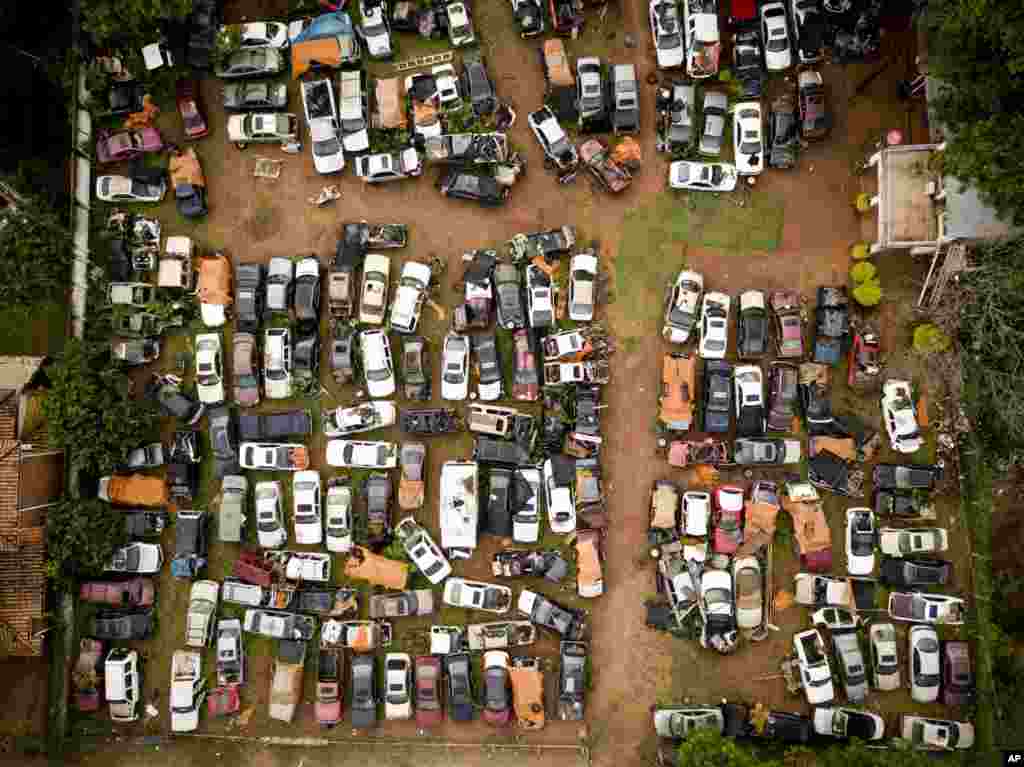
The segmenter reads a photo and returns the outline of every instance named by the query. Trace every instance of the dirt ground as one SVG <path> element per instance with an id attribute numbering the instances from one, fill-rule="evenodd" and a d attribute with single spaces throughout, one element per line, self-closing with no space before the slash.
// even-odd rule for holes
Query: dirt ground
<path id="1" fill-rule="evenodd" d="M 648 709 L 657 701 L 713 702 L 726 696 L 801 711 L 803 700 L 787 696 L 781 679 L 759 679 L 777 673 L 779 659 L 789 651 L 791 633 L 807 623 L 800 607 L 777 614 L 778 632 L 726 659 L 644 627 L 644 600 L 655 595 L 654 567 L 646 555 L 647 506 L 652 482 L 659 478 L 688 479 L 655 454 L 652 430 L 663 346 L 658 333 L 663 285 L 684 263 L 704 274 L 706 286 L 734 293 L 746 288 L 797 288 L 812 302 L 816 285 L 846 282 L 850 244 L 870 237 L 873 223 L 858 219 L 851 201 L 870 181 L 852 176 L 851 167 L 884 129 L 898 125 L 914 142 L 925 139 L 919 123 L 896 98 L 895 82 L 906 74 L 909 36 L 888 34 L 883 64 L 823 68 L 835 120 L 830 138 L 805 150 L 798 171 L 765 173 L 742 209 L 729 200 L 694 200 L 664 192 L 666 160 L 654 153 L 653 88 L 641 85 L 643 169 L 630 191 L 615 199 L 594 191 L 584 179 L 562 187 L 542 168 L 542 155 L 526 124 L 525 113 L 541 104 L 543 82 L 534 44 L 514 37 L 508 5 L 491 1 L 475 9 L 485 54 L 500 97 L 514 105 L 520 117 L 509 135 L 529 165 L 506 207 L 494 211 L 443 198 L 431 188 L 435 170 L 416 181 L 365 187 L 348 171 L 338 180 L 343 198 L 320 210 L 305 202 L 326 182 L 315 171 L 307 148 L 298 157 L 255 146 L 242 153 L 226 145 L 218 82 L 208 79 L 201 84 L 213 133 L 198 146 L 210 186 L 210 216 L 198 225 L 186 223 L 164 204 L 165 232 L 191 234 L 209 249 L 222 248 L 240 262 L 266 262 L 271 256 L 315 254 L 325 266 L 333 255 L 342 221 L 402 221 L 410 226 L 410 248 L 395 253 L 394 275 L 402 258 L 440 256 L 450 264 L 440 297 L 451 308 L 461 253 L 474 247 L 500 247 L 511 235 L 573 223 L 584 240 L 598 240 L 604 268 L 614 273 L 613 296 L 606 315 L 620 342 L 605 400 L 603 461 L 613 523 L 609 536 L 605 596 L 589 605 L 593 687 L 588 697 L 587 733 L 574 723 L 551 722 L 543 733 L 521 739 L 526 743 L 589 744 L 595 765 L 641 764 L 655 746 Z M 255 766 L 349 764 L 345 747 L 322 752 L 251 746 L 234 753 L 232 746 L 185 739 L 178 744 L 82 755 L 82 763 L 213 765 L 229 759 Z M 271 643 L 250 640 L 250 678 L 243 695 L 248 727 L 204 720 L 201 731 L 251 737 L 319 735 L 311 710 L 315 671 L 307 670 L 305 701 L 291 727 L 267 721 Z M 654 61 L 643 2 L 612 9 L 600 30 L 595 17 L 581 40 L 567 42 L 570 55 L 592 54 L 615 62 L 634 61 L 643 85 Z M 146 693 L 159 697 L 160 719 L 132 733 L 167 733 L 166 694 L 170 653 L 181 644 L 188 588 L 165 573 L 160 582 L 160 634 L 141 646 L 148 657 Z M 914 278 L 922 266 L 900 255 L 882 270 L 889 299 L 881 313 L 886 350 L 906 344 Z M 469 455 L 471 440 L 465 435 L 428 442 L 428 506 L 416 515 L 437 532 L 436 480 L 442 461 Z M 444 728 L 431 737 L 486 745 L 512 742 L 514 738 L 478 724 Z M 416 764 L 504 762 L 503 755 L 418 749 Z M 486 538 L 472 561 L 457 564 L 459 575 L 486 577 L 496 541 Z M 324 363 L 324 394 L 314 411 L 352 401 L 355 391 L 335 386 Z M 445 323 L 425 308 L 422 331 L 431 340 L 435 378 Z M 397 649 L 420 652 L 423 621 L 400 624 Z M 786 585 L 797 564 L 788 547 L 776 546 L 776 586 Z M 257 156 L 285 160 L 276 182 L 251 177 Z M 842 562 L 841 510 L 850 504 L 828 500 L 839 573 Z M 227 574 L 234 553 L 216 545 L 211 552 L 210 577 Z M 909 694 L 900 691 L 870 704 L 892 714 L 909 704 Z M 879 425 L 875 397 L 843 399 Z M 413 739 L 415 729 L 408 723 L 386 723 L 379 735 Z M 182 337 L 169 343 L 160 365 L 169 369 L 186 340 Z M 517 755 L 515 763 L 547 764 L 565 755 Z M 556 661 L 557 643 L 544 637 L 535 652 Z M 919 379 L 913 359 L 894 353 L 891 361 Z M 436 622 L 466 622 L 467 615 L 446 608 Z M 178 130 L 176 116 L 164 113 L 160 123 L 173 138 Z M 571 591 L 540 588 L 554 597 L 578 605 Z M 213 484 L 207 481 L 196 508 L 213 500 Z M 322 462 L 322 436 L 316 438 L 313 463 Z M 229 17 L 242 18 L 241 3 L 229 3 Z M 858 86 L 881 67 L 885 72 L 862 90 Z M 638 42 L 634 49 L 623 45 L 627 32 Z M 302 109 L 296 92 L 292 94 L 291 109 Z M 416 49 L 403 43 L 401 58 Z M 955 507 L 943 501 L 943 516 Z"/>

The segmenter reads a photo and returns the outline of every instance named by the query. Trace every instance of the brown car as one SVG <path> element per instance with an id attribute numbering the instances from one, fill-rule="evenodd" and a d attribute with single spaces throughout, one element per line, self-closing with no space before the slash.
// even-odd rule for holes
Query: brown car
<path id="1" fill-rule="evenodd" d="M 942 698 L 943 703 L 948 706 L 962 706 L 967 705 L 973 700 L 974 686 L 974 678 L 972 670 L 968 643 L 961 641 L 947 641 L 943 643 L 942 662 L 942 683 L 943 687 Z"/>
<path id="2" fill-rule="evenodd" d="M 441 660 L 435 656 L 417 656 L 415 660 L 415 720 L 418 728 L 423 729 L 440 725 L 444 718 L 440 692 L 440 686 L 442 675 Z"/>
<path id="3" fill-rule="evenodd" d="M 233 340 L 233 373 L 235 402 L 241 407 L 252 407 L 258 405 L 260 401 L 260 393 L 258 355 L 257 345 L 255 337 L 249 333 L 236 333 Z"/>
<path id="4" fill-rule="evenodd" d="M 659 416 L 659 422 L 667 431 L 687 431 L 692 427 L 695 407 L 696 357 L 677 353 L 665 354 L 663 361 Z"/>
<path id="5" fill-rule="evenodd" d="M 80 601 L 95 603 L 116 607 L 148 607 L 154 604 L 155 589 L 153 582 L 150 578 L 139 577 L 124 581 L 97 581 L 85 582 L 80 585 Z"/>
<path id="6" fill-rule="evenodd" d="M 577 530 L 576 537 L 577 569 L 577 579 L 578 593 L 580 597 L 589 598 L 600 596 L 603 592 L 603 574 L 602 561 L 604 557 L 602 531 L 589 529 Z"/>

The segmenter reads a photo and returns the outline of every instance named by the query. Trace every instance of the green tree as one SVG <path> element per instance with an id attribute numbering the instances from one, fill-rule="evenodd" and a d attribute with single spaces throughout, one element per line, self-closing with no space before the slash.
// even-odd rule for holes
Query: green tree
<path id="1" fill-rule="evenodd" d="M 932 323 L 924 323 L 915 327 L 913 334 L 913 349 L 919 353 L 927 355 L 948 350 L 951 344 L 951 340 L 939 327 Z"/>
<path id="2" fill-rule="evenodd" d="M 882 295 L 882 290 L 879 282 L 877 278 L 872 278 L 858 284 L 854 287 L 852 293 L 853 297 L 861 306 L 868 307 L 876 306 L 881 301 Z"/>
<path id="3" fill-rule="evenodd" d="M 192 0 L 80 0 L 82 27 L 98 45 L 121 44 L 136 47 L 155 42 L 159 35 L 159 26 L 162 21 L 184 20 L 192 10 Z"/>
<path id="4" fill-rule="evenodd" d="M 1024 14 L 1018 0 L 948 0 L 928 3 L 923 20 L 928 36 L 928 74 L 944 84 L 934 101 L 935 116 L 946 128 L 947 147 L 944 165 L 947 173 L 976 186 L 983 198 L 1007 219 L 1024 225 L 1024 186 L 1018 182 L 1024 171 Z"/>
<path id="5" fill-rule="evenodd" d="M 861 261 L 851 268 L 850 273 L 851 279 L 857 284 L 865 282 L 874 278 L 877 274 L 877 270 L 874 264 L 869 261 Z"/>
<path id="6" fill-rule="evenodd" d="M 51 442 L 55 445 L 67 449 L 76 468 L 90 474 L 107 474 L 124 460 L 128 450 L 142 443 L 155 433 L 157 423 L 153 409 L 147 403 L 131 398 L 131 380 L 111 358 L 107 348 L 87 345 L 70 338 L 61 356 L 47 371 L 51 386 L 42 404 Z"/>
<path id="7" fill-rule="evenodd" d="M 62 217 L 47 203 L 40 198 L 19 192 L 20 201 L 0 212 L 0 305 L 27 307 L 44 302 L 62 299 L 67 291 L 74 254 L 71 234 Z"/>
<path id="8" fill-rule="evenodd" d="M 115 549 L 126 542 L 125 515 L 99 499 L 74 499 L 65 497 L 59 503 L 47 510 L 47 540 L 48 574 L 59 588 L 71 588 L 78 579 L 102 574 Z"/>
<path id="9" fill-rule="evenodd" d="M 707 729 L 693 731 L 678 748 L 678 767 L 782 767 L 780 762 L 761 758 L 748 747 L 731 738 L 724 737 L 716 731 Z"/>

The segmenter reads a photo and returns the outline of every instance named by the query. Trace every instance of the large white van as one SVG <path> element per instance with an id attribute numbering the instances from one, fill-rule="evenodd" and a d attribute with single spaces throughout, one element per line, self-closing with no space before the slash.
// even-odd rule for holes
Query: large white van
<path id="1" fill-rule="evenodd" d="M 115 722 L 132 722 L 138 720 L 141 697 L 141 672 L 138 654 L 135 650 L 120 647 L 110 650 L 105 662 L 105 694 L 110 707 L 111 720 Z"/>
<path id="2" fill-rule="evenodd" d="M 440 484 L 440 501 L 441 547 L 450 553 L 454 550 L 463 555 L 471 553 L 477 546 L 479 506 L 478 491 L 478 466 L 475 462 L 459 461 L 449 461 L 442 465 Z"/>

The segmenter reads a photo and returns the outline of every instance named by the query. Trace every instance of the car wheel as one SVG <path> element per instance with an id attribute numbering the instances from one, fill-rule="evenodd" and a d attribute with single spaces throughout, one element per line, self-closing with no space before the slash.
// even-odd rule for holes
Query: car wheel
<path id="1" fill-rule="evenodd" d="M 550 171 L 555 169 L 555 163 L 553 159 L 545 155 L 544 162 L 544 169 Z"/>

